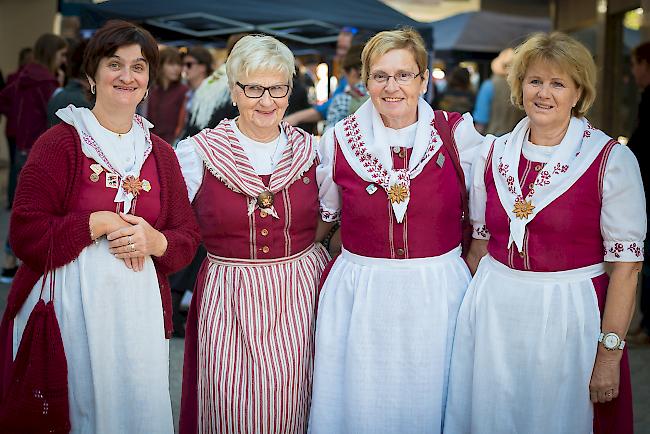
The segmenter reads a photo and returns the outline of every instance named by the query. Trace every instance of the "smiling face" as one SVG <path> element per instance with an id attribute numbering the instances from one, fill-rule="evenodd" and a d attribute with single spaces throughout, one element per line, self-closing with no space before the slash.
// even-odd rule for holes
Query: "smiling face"
<path id="1" fill-rule="evenodd" d="M 149 77 L 149 66 L 142 53 L 140 45 L 134 44 L 126 46 L 119 47 L 112 56 L 103 58 L 100 61 L 94 79 L 89 79 L 90 83 L 96 85 L 96 104 L 111 109 L 120 109 L 127 108 L 134 111 L 136 106 L 142 101 L 148 87 Z"/>
<path id="2" fill-rule="evenodd" d="M 241 131 L 250 138 L 260 141 L 277 136 L 278 127 L 288 106 L 289 94 L 282 98 L 272 98 L 267 90 L 258 98 L 250 98 L 245 95 L 243 89 L 236 84 L 231 90 L 233 100 L 236 104 L 240 114 L 238 124 Z M 292 84 L 284 73 L 276 71 L 255 71 L 249 75 L 240 78 L 239 82 L 244 85 L 257 85 L 265 87 L 288 85 Z"/>
<path id="3" fill-rule="evenodd" d="M 428 70 L 420 71 L 412 52 L 406 49 L 395 49 L 387 52 L 379 58 L 373 60 L 369 68 L 369 77 L 367 89 L 373 104 L 381 116 L 385 126 L 396 129 L 402 128 L 417 122 L 417 108 L 420 95 L 426 91 L 428 82 Z M 391 76 L 404 72 L 409 73 L 420 74 L 407 84 L 398 84 L 394 78 L 389 78 L 387 82 L 379 83 L 372 78 L 376 74 L 380 73 Z"/>
<path id="4" fill-rule="evenodd" d="M 556 129 L 568 125 L 572 113 L 572 109 L 577 103 L 581 95 L 581 91 L 571 77 L 562 69 L 558 65 L 540 60 L 537 60 L 530 64 L 523 79 L 523 103 L 524 109 L 531 122 L 531 128 Z"/>

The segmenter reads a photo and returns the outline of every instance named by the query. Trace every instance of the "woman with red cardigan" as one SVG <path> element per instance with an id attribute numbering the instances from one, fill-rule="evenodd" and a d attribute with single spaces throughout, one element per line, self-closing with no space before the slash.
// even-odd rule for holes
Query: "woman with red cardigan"
<path id="1" fill-rule="evenodd" d="M 89 42 L 84 58 L 84 68 L 97 102 L 92 110 L 70 106 L 56 113 L 64 122 L 49 130 L 38 139 L 23 170 L 12 214 L 10 239 L 17 255 L 23 262 L 14 280 L 2 325 L 2 391 L 6 393 L 8 375 L 30 313 L 40 298 L 41 279 L 46 268 L 54 270 L 54 306 L 60 329 L 68 367 L 69 415 L 73 433 L 174 433 L 168 379 L 168 339 L 171 335 L 170 291 L 166 276 L 190 262 L 199 241 L 199 234 L 178 163 L 170 146 L 161 139 L 149 133 L 151 123 L 135 114 L 136 105 L 145 97 L 157 69 L 158 53 L 156 42 L 149 33 L 134 25 L 121 21 L 111 21 L 99 30 Z"/>

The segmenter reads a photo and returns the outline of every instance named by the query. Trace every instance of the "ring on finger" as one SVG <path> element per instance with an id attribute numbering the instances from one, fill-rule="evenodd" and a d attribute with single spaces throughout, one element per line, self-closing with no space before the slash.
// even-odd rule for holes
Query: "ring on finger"
<path id="1" fill-rule="evenodd" d="M 132 252 L 136 250 L 135 248 L 135 244 L 131 243 L 130 246 L 130 248 Z"/>
<path id="2" fill-rule="evenodd" d="M 128 243 L 126 244 L 133 244 L 132 242 L 132 238 L 129 234 L 128 239 Z"/>

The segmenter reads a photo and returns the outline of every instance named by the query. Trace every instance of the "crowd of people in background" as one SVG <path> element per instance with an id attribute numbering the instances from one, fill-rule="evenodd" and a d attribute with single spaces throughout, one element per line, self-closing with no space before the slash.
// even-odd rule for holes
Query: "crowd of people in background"
<path id="1" fill-rule="evenodd" d="M 200 45 L 180 48 L 158 44 L 148 31 L 129 22 L 109 21 L 86 42 L 46 33 L 20 52 L 18 68 L 0 90 L 0 114 L 5 115 L 9 159 L 8 206 L 12 211 L 0 282 L 13 283 L 0 331 L 0 395 L 22 384 L 10 366 L 26 359 L 35 313 L 53 303 L 67 363 L 66 393 L 55 397 L 50 428 L 102 433 L 174 432 L 167 373 L 169 337 L 186 338 L 180 433 L 337 433 L 424 432 L 439 433 L 548 432 L 632 433 L 630 378 L 625 341 L 650 345 L 650 267 L 641 269 L 641 325 L 628 332 L 644 247 L 648 182 L 646 141 L 650 140 L 650 42 L 632 52 L 632 73 L 641 92 L 637 126 L 626 147 L 591 125 L 585 116 L 596 99 L 596 69 L 588 49 L 562 33 L 536 34 L 516 48 L 506 48 L 491 61 L 491 74 L 477 86 L 468 67 L 449 65 L 443 88 L 432 80 L 426 44 L 415 30 L 408 28 L 371 34 L 352 27 L 341 28 L 331 60 L 337 83 L 323 103 L 315 99 L 319 53 L 296 57 L 286 44 L 268 35 L 232 34 L 220 51 Z M 0 427 L 25 415 L 7 416 L 0 407 Z"/>

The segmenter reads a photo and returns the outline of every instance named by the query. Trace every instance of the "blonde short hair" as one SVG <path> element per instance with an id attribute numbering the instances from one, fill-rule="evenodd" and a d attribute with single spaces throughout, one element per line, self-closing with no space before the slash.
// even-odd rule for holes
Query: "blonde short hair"
<path id="1" fill-rule="evenodd" d="M 284 44 L 271 36 L 263 35 L 248 35 L 240 39 L 234 46 L 226 62 L 226 71 L 229 87 L 232 89 L 241 78 L 257 71 L 274 71 L 281 72 L 286 78 L 288 84 L 292 87 L 292 78 L 295 73 L 295 65 L 294 56 L 290 49 Z"/>
<path id="2" fill-rule="evenodd" d="M 511 101 L 516 106 L 523 110 L 523 81 L 530 65 L 537 61 L 548 62 L 555 65 L 570 76 L 581 91 L 581 95 L 576 105 L 572 110 L 572 114 L 577 117 L 582 117 L 592 105 L 596 96 L 596 82 L 597 70 L 591 54 L 585 46 L 571 37 L 561 32 L 553 32 L 549 33 L 537 33 L 533 35 L 515 49 L 515 53 L 507 79 L 511 90 Z"/>
<path id="3" fill-rule="evenodd" d="M 370 67 L 373 61 L 392 50 L 399 49 L 407 49 L 412 53 L 419 69 L 419 72 L 422 73 L 427 70 L 427 52 L 424 41 L 420 35 L 415 29 L 408 27 L 404 27 L 397 30 L 389 31 L 383 31 L 375 35 L 366 43 L 361 55 L 362 65 L 361 78 L 367 86 L 370 72 Z"/>

